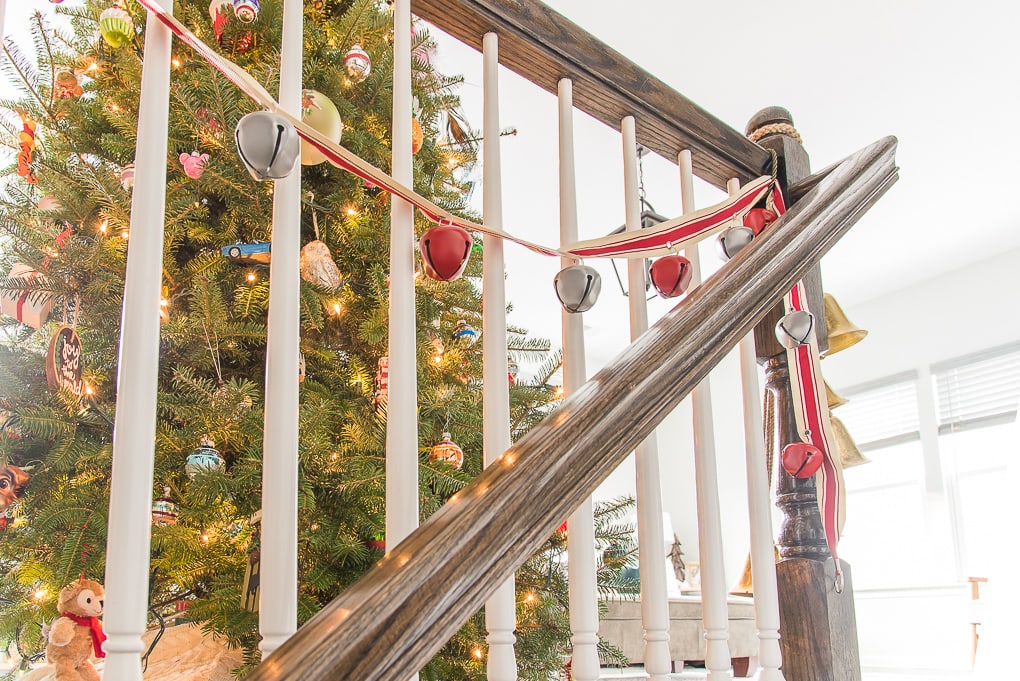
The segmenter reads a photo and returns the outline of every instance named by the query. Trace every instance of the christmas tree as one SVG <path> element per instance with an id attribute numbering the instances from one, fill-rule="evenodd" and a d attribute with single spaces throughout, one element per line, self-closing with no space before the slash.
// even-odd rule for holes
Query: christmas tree
<path id="1" fill-rule="evenodd" d="M 17 100 L 2 102 L 4 137 L 14 151 L 2 192 L 0 392 L 0 471 L 8 467 L 31 480 L 7 496 L 0 525 L 0 646 L 13 644 L 26 660 L 37 658 L 45 643 L 41 626 L 56 616 L 55 594 L 76 576 L 103 579 L 118 341 L 126 252 L 130 245 L 130 207 L 143 37 L 144 10 L 129 1 L 111 15 L 107 1 L 89 0 L 82 6 L 56 7 L 71 22 L 65 31 L 39 13 L 32 20 L 33 53 L 5 44 L 4 74 L 20 88 Z M 257 601 L 245 590 L 245 573 L 258 551 L 268 270 L 272 186 L 252 180 L 239 161 L 233 141 L 234 126 L 256 106 L 187 47 L 174 43 L 171 97 L 153 520 L 150 603 L 155 619 L 186 607 L 187 617 L 245 650 L 248 665 L 257 662 Z M 302 258 L 299 536 L 300 620 L 305 620 L 383 556 L 386 395 L 388 194 L 323 162 L 302 167 Z M 426 518 L 481 470 L 480 259 L 476 255 L 456 282 L 417 278 L 417 307 L 421 514 Z M 342 119 L 342 145 L 386 171 L 390 158 L 392 22 L 387 5 L 373 0 L 320 1 L 305 4 L 304 99 L 315 115 Z M 478 135 L 458 112 L 457 80 L 432 68 L 435 43 L 420 23 L 414 34 L 415 189 L 447 210 L 476 219 L 469 207 Z M 569 647 L 561 536 L 557 536 L 518 573 L 518 654 L 522 679 L 545 679 L 562 664 Z M 200 37 L 251 74 L 272 93 L 278 89 L 281 2 L 182 0 L 174 13 Z M 559 395 L 549 383 L 560 363 L 548 343 L 511 329 L 511 355 L 531 370 L 511 387 L 512 433 L 516 438 L 542 419 Z M 424 671 L 427 678 L 472 679 L 484 677 L 484 622 L 476 616 Z M 603 546 L 628 544 L 629 528 L 619 522 L 626 500 L 600 508 L 598 528 Z M 604 587 L 618 587 L 627 552 L 613 551 L 601 567 Z M 451 451 L 432 450 L 448 434 L 464 453 L 462 466 Z M 53 347 L 66 366 L 46 368 Z M 418 215 L 418 233 L 431 226 Z"/>

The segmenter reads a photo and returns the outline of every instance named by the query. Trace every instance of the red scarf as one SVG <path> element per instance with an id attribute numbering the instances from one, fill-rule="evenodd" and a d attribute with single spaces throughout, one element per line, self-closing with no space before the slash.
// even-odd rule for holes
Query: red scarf
<path id="1" fill-rule="evenodd" d="M 102 648 L 102 644 L 107 638 L 103 631 L 101 621 L 96 617 L 86 617 L 64 612 L 62 616 L 74 621 L 77 625 L 89 628 L 92 639 L 94 655 L 98 658 L 105 658 L 105 653 Z"/>

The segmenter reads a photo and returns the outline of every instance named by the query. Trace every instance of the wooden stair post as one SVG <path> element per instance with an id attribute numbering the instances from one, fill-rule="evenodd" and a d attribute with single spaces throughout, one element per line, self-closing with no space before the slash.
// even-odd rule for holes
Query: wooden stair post
<path id="1" fill-rule="evenodd" d="M 792 477 L 779 465 L 775 465 L 777 503 L 783 514 L 779 536 L 780 561 L 777 565 L 783 671 L 786 681 L 860 681 L 861 677 L 852 584 L 849 565 L 841 561 L 845 581 L 842 593 L 835 592 L 835 569 L 827 547 L 817 501 L 815 478 L 800 479 Z M 773 433 L 765 439 L 773 444 L 770 461 L 778 459 L 785 445 L 798 439 L 794 414 L 786 350 L 775 338 L 775 326 L 784 313 L 783 304 L 778 304 L 766 315 L 754 330 L 757 360 L 765 366 L 766 388 L 772 394 L 774 409 Z M 778 178 L 785 196 L 789 196 L 788 187 L 810 176 L 810 162 L 788 111 L 780 107 L 767 107 L 753 116 L 747 126 L 747 134 L 761 146 L 776 151 L 779 163 Z M 814 314 L 820 351 L 827 349 L 820 269 L 816 265 L 804 279 L 810 311 Z"/>

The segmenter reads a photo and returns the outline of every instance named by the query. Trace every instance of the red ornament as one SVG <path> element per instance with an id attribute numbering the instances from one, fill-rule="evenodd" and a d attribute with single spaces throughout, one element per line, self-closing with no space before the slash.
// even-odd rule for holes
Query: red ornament
<path id="1" fill-rule="evenodd" d="M 470 254 L 473 241 L 470 235 L 463 228 L 450 224 L 441 224 L 426 231 L 421 237 L 419 246 L 426 276 L 441 281 L 452 281 L 459 278 L 466 267 Z"/>
<path id="2" fill-rule="evenodd" d="M 663 298 L 669 298 L 676 297 L 686 292 L 692 278 L 692 269 L 690 261 L 685 257 L 678 255 L 670 255 L 657 259 L 651 266 L 650 270 L 651 280 L 656 289 Z"/>
<path id="3" fill-rule="evenodd" d="M 755 235 L 759 234 L 770 224 L 777 219 L 777 215 L 773 211 L 762 208 L 751 208 L 745 216 L 743 221 L 743 225 L 752 229 Z"/>
<path id="4" fill-rule="evenodd" d="M 785 446 L 782 453 L 782 463 L 785 470 L 792 476 L 798 478 L 809 478 L 815 475 L 822 463 L 824 456 L 822 451 L 815 445 L 803 442 L 795 442 Z"/>

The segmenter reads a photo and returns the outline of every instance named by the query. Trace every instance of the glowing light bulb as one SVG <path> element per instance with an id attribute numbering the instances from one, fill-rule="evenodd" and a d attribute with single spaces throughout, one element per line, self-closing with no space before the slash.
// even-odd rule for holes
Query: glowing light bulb
<path id="1" fill-rule="evenodd" d="M 473 656 L 480 661 L 483 657 L 483 653 L 481 649 L 479 648 L 475 648 L 472 652 Z"/>
<path id="2" fill-rule="evenodd" d="M 451 156 L 448 157 L 447 162 L 448 167 L 452 168 L 456 166 L 457 165 L 457 161 L 455 157 L 451 155 Z"/>
<path id="3" fill-rule="evenodd" d="M 355 207 L 351 206 L 347 207 L 346 212 L 348 216 L 354 216 L 358 215 L 358 211 Z"/>
<path id="4" fill-rule="evenodd" d="M 563 386 L 557 386 L 555 389 L 554 393 L 557 398 L 559 398 L 563 397 L 564 393 L 564 391 Z"/>
<path id="5" fill-rule="evenodd" d="M 106 234 L 108 229 L 108 220 L 104 219 L 100 224 L 98 228 L 98 231 L 103 234 Z"/>
<path id="6" fill-rule="evenodd" d="M 91 385 L 86 383 L 84 386 L 84 390 L 86 394 L 86 395 L 91 396 L 94 394 L 94 390 L 92 386 Z"/>
<path id="7" fill-rule="evenodd" d="M 210 537 L 208 533 L 203 533 L 201 536 L 201 540 L 203 543 L 207 543 L 210 541 Z"/>
<path id="8" fill-rule="evenodd" d="M 433 363 L 438 365 L 442 362 L 443 358 L 443 354 L 441 353 L 437 353 L 433 355 L 432 359 Z"/>
<path id="9" fill-rule="evenodd" d="M 118 112 L 120 110 L 119 106 L 115 103 L 111 103 L 109 109 L 114 112 Z"/>
<path id="10" fill-rule="evenodd" d="M 339 316 L 342 311 L 342 307 L 340 302 L 336 301 L 332 303 L 331 309 L 334 314 Z"/>
<path id="11" fill-rule="evenodd" d="M 534 593 L 528 593 L 525 599 L 527 603 L 531 603 L 535 601 L 536 597 Z"/>
<path id="12" fill-rule="evenodd" d="M 180 68 L 181 66 L 181 62 L 179 58 L 175 57 L 174 57 L 171 62 L 172 66 L 175 68 Z"/>
<path id="13" fill-rule="evenodd" d="M 33 593 L 33 599 L 37 601 L 42 601 L 47 597 L 48 593 L 45 588 L 37 588 Z"/>
<path id="14" fill-rule="evenodd" d="M 99 68 L 97 63 L 92 61 L 86 69 L 86 73 L 88 73 L 96 70 Z"/>
<path id="15" fill-rule="evenodd" d="M 255 282 L 257 278 L 254 272 L 249 272 L 246 277 L 248 282 L 250 283 L 254 283 Z"/>
<path id="16" fill-rule="evenodd" d="M 129 238 L 129 230 L 125 229 L 126 230 L 122 230 L 121 235 L 122 238 L 126 240 Z"/>

